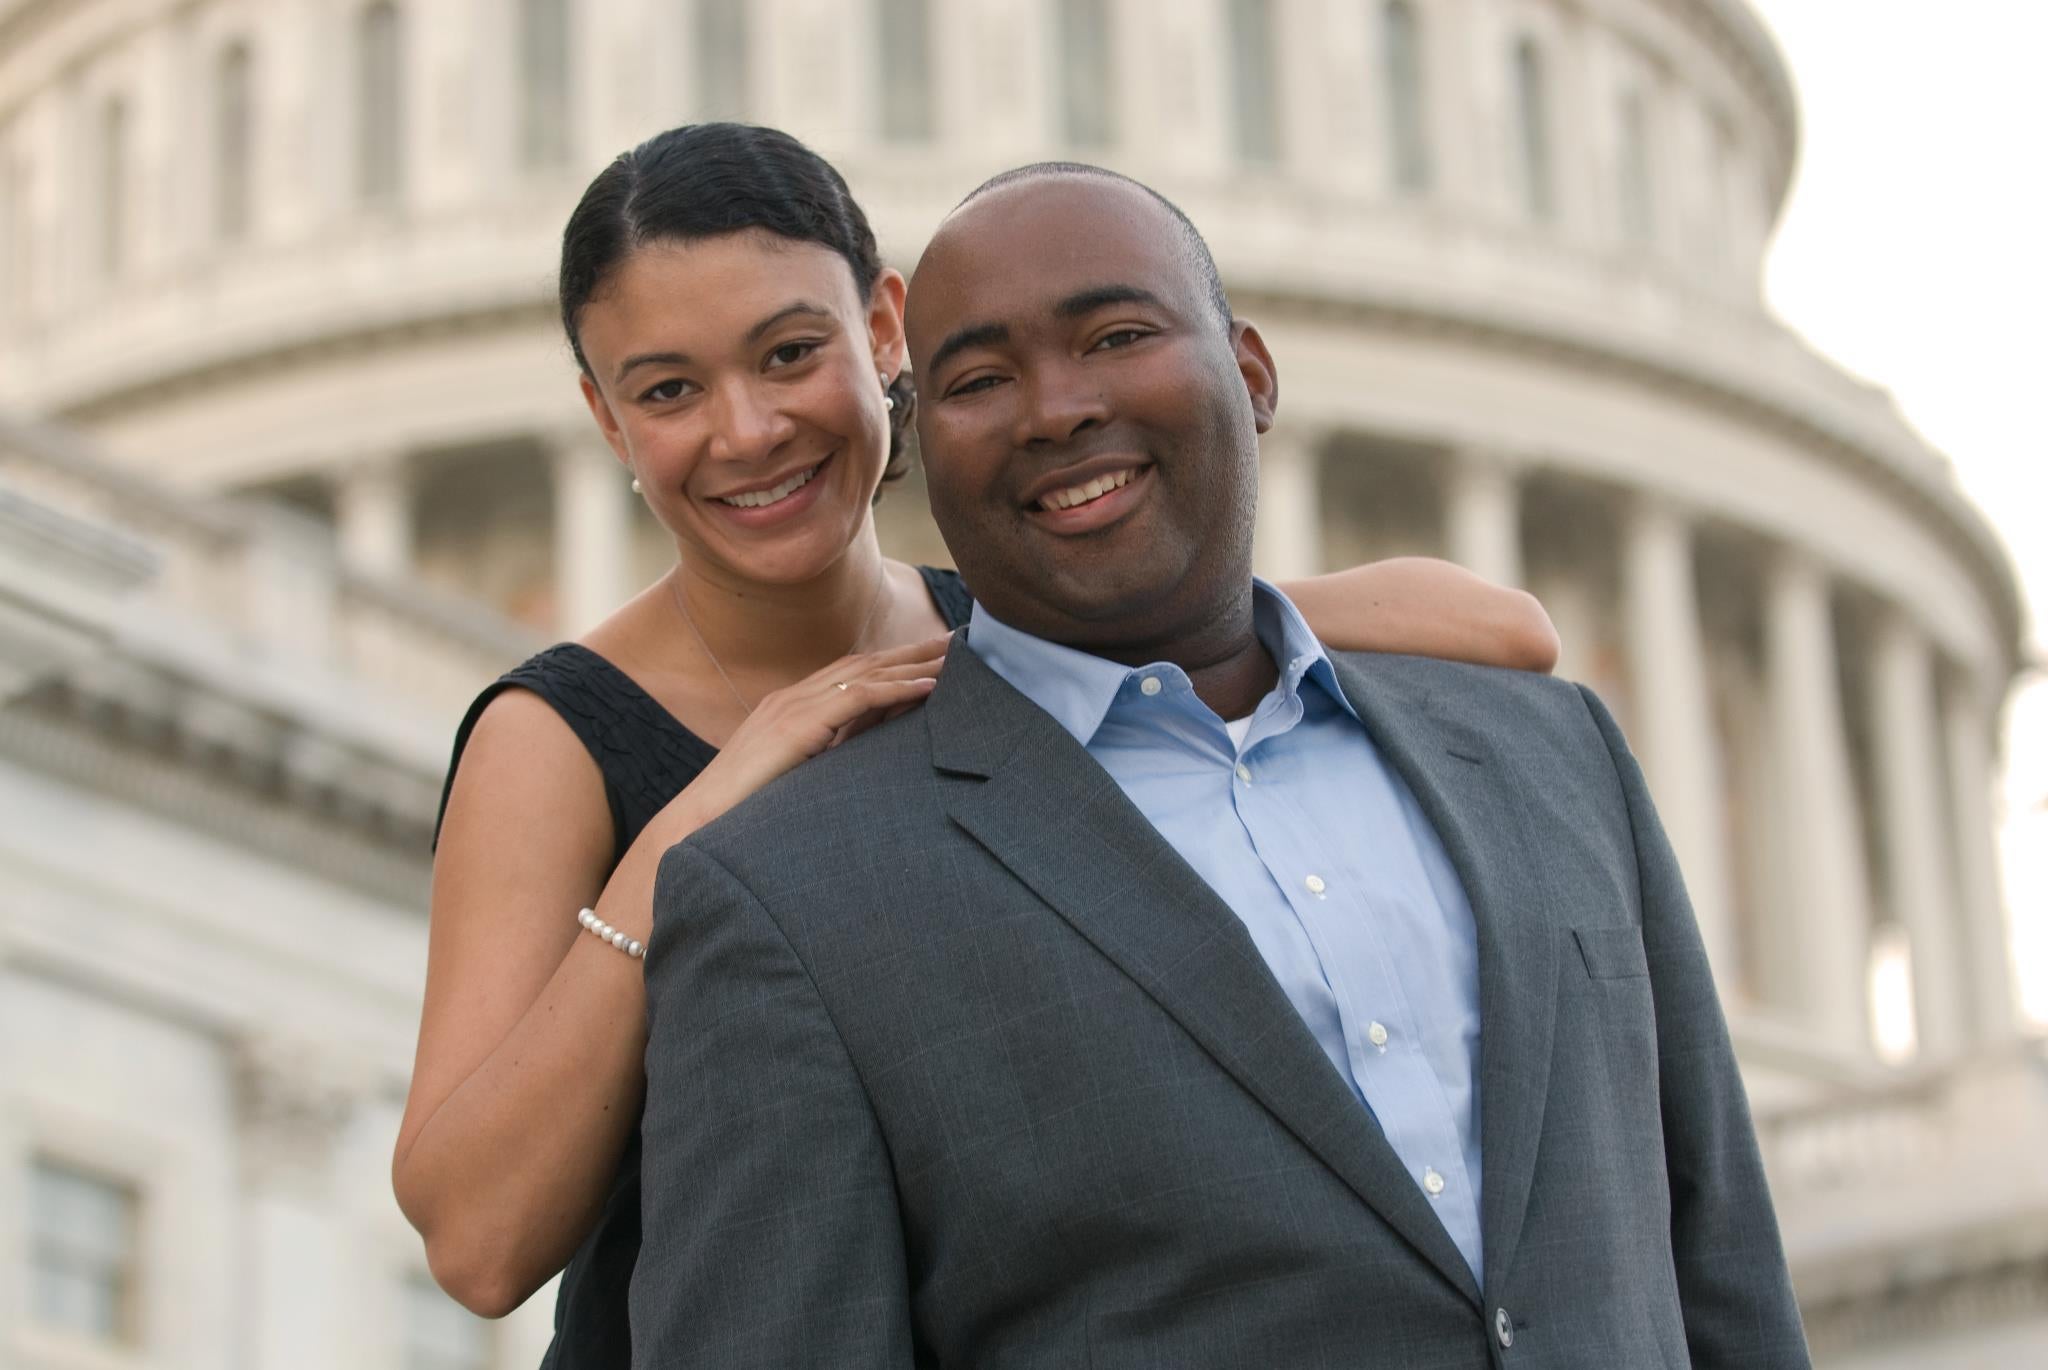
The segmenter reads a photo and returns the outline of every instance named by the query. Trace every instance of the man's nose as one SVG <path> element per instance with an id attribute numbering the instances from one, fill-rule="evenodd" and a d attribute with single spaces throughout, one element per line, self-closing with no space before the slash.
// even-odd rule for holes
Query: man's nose
<path id="1" fill-rule="evenodd" d="M 1107 422 L 1110 408 L 1102 389 L 1078 362 L 1064 358 L 1033 367 L 1024 382 L 1026 404 L 1017 435 L 1017 446 L 1066 443 L 1088 429 Z"/>
<path id="2" fill-rule="evenodd" d="M 720 385 L 714 392 L 711 456 L 721 461 L 750 462 L 769 457 L 793 436 L 795 424 L 759 385 L 741 381 Z"/>

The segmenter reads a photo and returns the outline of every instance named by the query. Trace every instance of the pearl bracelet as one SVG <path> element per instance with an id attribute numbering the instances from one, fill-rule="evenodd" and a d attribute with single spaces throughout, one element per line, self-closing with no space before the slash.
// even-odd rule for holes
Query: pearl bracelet
<path id="1" fill-rule="evenodd" d="M 621 952 L 636 959 L 644 959 L 645 947 L 640 941 L 632 939 L 600 918 L 592 909 L 584 908 L 578 912 L 578 922 L 582 928 L 605 941 Z"/>

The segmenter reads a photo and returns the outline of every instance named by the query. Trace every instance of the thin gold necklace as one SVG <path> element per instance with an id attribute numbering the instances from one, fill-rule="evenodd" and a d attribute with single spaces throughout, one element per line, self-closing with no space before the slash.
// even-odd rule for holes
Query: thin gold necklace
<path id="1" fill-rule="evenodd" d="M 751 716 L 753 708 L 738 689 L 695 623 L 680 592 L 676 577 L 672 574 L 668 579 L 671 600 L 699 646 L 745 716 Z M 851 655 L 870 627 L 881 602 L 887 582 L 887 572 L 885 566 L 878 577 L 877 590 L 864 618 L 843 655 Z"/>

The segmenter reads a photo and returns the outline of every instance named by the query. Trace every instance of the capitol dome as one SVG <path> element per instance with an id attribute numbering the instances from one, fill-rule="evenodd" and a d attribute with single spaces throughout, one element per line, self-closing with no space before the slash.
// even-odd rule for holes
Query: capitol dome
<path id="1" fill-rule="evenodd" d="M 1799 152 L 1795 94 L 1774 43 L 1735 0 L 561 0 L 0 0 L 0 409 L 76 430 L 124 468 L 190 493 L 266 498 L 330 527 L 347 576 L 410 587 L 411 702 L 449 723 L 501 644 L 577 633 L 657 573 L 672 554 L 587 418 L 554 310 L 558 232 L 582 188 L 612 154 L 676 123 L 729 117 L 789 128 L 839 165 L 874 222 L 887 259 L 907 270 L 942 214 L 988 174 L 1029 160 L 1078 158 L 1128 171 L 1179 203 L 1210 240 L 1237 313 L 1260 324 L 1283 376 L 1281 419 L 1264 443 L 1258 556 L 1281 577 L 1402 552 L 1446 556 L 1540 596 L 1564 636 L 1563 671 L 1600 689 L 1641 755 L 1690 885 L 1760 1116 L 1802 1120 L 1841 1090 L 2003 1049 L 2019 1032 L 1990 830 L 1995 722 L 2019 649 L 2018 591 L 1990 528 L 1886 395 L 1816 354 L 1764 308 L 1761 263 Z M 899 556 L 945 561 L 914 480 L 882 501 L 884 541 Z M 1806 1130 L 1772 1152 L 1779 1190 L 1850 1163 Z M 1870 996 L 1875 965 L 1910 969 L 1910 1027 L 1881 1034 Z"/>

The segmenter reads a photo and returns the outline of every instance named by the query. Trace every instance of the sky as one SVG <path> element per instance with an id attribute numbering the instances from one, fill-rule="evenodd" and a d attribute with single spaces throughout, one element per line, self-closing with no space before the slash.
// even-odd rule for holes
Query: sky
<path id="1" fill-rule="evenodd" d="M 1766 294 L 1772 310 L 1837 362 L 1890 390 L 1907 420 L 1953 461 L 1957 480 L 2000 531 L 2035 617 L 2026 648 L 2037 669 L 2021 677 L 2007 711 L 2001 838 L 2023 1009 L 2048 1024 L 2048 674 L 2041 617 L 2048 609 L 2048 223 L 2048 93 L 2041 57 L 2048 49 L 2048 2 L 2022 0 L 1750 0 L 1781 45 L 1800 95 L 1803 147 L 1792 195 L 1767 263 Z"/>

